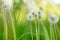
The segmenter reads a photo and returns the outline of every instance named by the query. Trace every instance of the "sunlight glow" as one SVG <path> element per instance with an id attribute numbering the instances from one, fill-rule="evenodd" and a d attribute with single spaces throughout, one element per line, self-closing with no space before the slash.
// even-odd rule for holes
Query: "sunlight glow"
<path id="1" fill-rule="evenodd" d="M 60 0 L 50 0 L 50 2 L 52 2 L 54 4 L 60 4 Z"/>
<path id="2" fill-rule="evenodd" d="M 56 4 L 60 4 L 60 0 L 51 0 Z"/>

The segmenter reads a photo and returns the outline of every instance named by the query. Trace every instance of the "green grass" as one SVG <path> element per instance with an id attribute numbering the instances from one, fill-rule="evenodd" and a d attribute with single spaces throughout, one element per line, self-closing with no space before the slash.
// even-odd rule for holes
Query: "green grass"
<path id="1" fill-rule="evenodd" d="M 14 3 L 14 6 L 13 10 L 7 10 L 6 13 L 2 11 L 2 13 L 0 10 L 0 40 L 60 40 L 60 19 L 59 21 L 56 25 L 54 24 L 51 25 L 48 21 L 47 18 L 40 20 L 38 20 L 34 21 L 36 20 L 30 21 L 29 22 L 26 18 L 26 13 L 27 15 L 28 11 L 25 7 L 22 1 L 23 0 L 21 0 L 19 4 L 18 3 Z M 60 18 L 60 17 L 59 16 L 59 18 Z"/>

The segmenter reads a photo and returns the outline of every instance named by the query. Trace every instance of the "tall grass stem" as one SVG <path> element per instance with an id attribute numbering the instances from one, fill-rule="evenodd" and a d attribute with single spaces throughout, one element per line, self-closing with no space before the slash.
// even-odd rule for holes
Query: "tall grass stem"
<path id="1" fill-rule="evenodd" d="M 31 21 L 30 21 L 31 33 L 32 40 L 33 40 L 33 31 Z"/>

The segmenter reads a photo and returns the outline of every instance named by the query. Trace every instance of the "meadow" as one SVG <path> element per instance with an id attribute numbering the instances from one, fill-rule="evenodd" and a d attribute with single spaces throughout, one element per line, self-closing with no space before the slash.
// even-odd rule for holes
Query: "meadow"
<path id="1" fill-rule="evenodd" d="M 0 1 L 0 40 L 60 40 L 60 4 L 55 4 L 47 0 L 33 0 L 37 3 L 36 4 L 35 6 L 34 2 L 31 1 L 31 4 L 30 1 L 18 0 L 13 0 L 13 2 L 12 6 L 13 4 L 12 8 L 8 8 L 11 6 L 9 4 L 5 5 L 2 4 L 4 3 Z M 11 3 L 10 0 L 9 2 Z"/>

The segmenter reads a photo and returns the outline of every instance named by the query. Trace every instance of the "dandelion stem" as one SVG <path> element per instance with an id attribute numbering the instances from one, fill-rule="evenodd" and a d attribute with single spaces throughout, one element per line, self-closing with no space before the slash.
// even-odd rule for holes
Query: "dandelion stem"
<path id="1" fill-rule="evenodd" d="M 31 21 L 30 21 L 31 33 L 32 40 L 33 40 L 33 32 L 31 24 Z"/>
<path id="2" fill-rule="evenodd" d="M 8 40 L 8 28 L 7 24 L 6 13 L 5 9 L 1 10 L 3 11 L 3 16 L 4 28 L 5 36 L 5 40 Z"/>
<path id="3" fill-rule="evenodd" d="M 56 25 L 54 23 L 54 31 L 56 39 L 55 37 L 55 39 L 58 40 L 57 36 Z"/>
<path id="4" fill-rule="evenodd" d="M 50 36 L 51 40 L 55 40 L 55 36 L 54 33 L 52 24 L 50 24 Z"/>
<path id="5" fill-rule="evenodd" d="M 40 35 L 40 31 L 39 20 L 38 21 L 38 33 L 39 40 L 40 40 L 40 36 L 39 35 Z"/>
<path id="6" fill-rule="evenodd" d="M 36 33 L 36 40 L 39 40 L 38 35 L 38 30 L 37 25 L 37 21 L 35 19 L 35 23 Z"/>
<path id="7" fill-rule="evenodd" d="M 45 34 L 46 40 L 49 40 L 49 36 L 47 30 L 44 25 L 42 21 L 43 20 L 40 20 L 45 33 L 47 34 Z"/>
<path id="8" fill-rule="evenodd" d="M 16 33 L 14 23 L 12 15 L 10 10 L 9 9 L 10 14 L 9 12 L 10 16 L 12 25 L 13 34 L 14 36 L 14 40 L 17 40 L 16 35 Z"/>
<path id="9" fill-rule="evenodd" d="M 60 30 L 58 26 L 57 27 L 57 23 L 56 26 L 57 36 L 60 37 Z"/>

